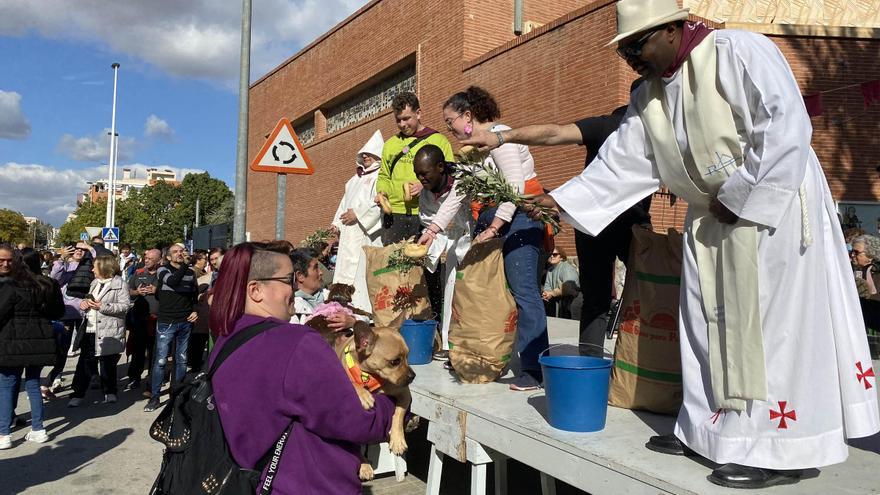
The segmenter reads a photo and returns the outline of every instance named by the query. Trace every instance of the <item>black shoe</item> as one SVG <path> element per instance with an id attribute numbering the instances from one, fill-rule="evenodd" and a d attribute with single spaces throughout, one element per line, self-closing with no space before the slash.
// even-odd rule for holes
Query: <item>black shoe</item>
<path id="1" fill-rule="evenodd" d="M 798 483 L 804 470 L 776 470 L 752 467 L 729 463 L 714 470 L 707 478 L 713 484 L 731 488 L 750 489 L 764 488 L 777 485 Z"/>
<path id="2" fill-rule="evenodd" d="M 144 407 L 143 410 L 145 412 L 150 412 L 154 411 L 160 407 L 160 403 L 158 398 L 156 397 L 152 397 Z"/>
<path id="3" fill-rule="evenodd" d="M 125 389 L 126 390 L 130 391 L 139 389 L 141 385 L 141 380 L 139 379 L 133 379 L 131 380 L 130 380 Z"/>
<path id="4" fill-rule="evenodd" d="M 441 350 L 433 352 L 432 359 L 436 361 L 448 361 L 449 359 L 449 351 L 447 350 Z"/>
<path id="5" fill-rule="evenodd" d="M 668 435 L 652 436 L 645 446 L 650 450 L 671 455 L 696 456 L 697 454 L 692 450 L 686 446 L 673 434 L 666 434 Z"/>

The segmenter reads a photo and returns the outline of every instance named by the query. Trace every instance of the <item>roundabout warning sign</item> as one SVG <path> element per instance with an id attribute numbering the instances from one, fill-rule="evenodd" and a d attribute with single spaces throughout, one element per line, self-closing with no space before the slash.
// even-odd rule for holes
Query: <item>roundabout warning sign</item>
<path id="1" fill-rule="evenodd" d="M 311 163 L 288 119 L 281 119 L 251 164 L 251 169 L 257 171 L 272 172 L 286 174 L 301 174 L 310 175 L 314 173 Z"/>

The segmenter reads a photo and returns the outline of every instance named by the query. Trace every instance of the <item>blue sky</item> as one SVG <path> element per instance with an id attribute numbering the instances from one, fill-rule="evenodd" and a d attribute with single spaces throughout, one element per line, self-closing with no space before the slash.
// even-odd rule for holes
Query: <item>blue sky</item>
<path id="1" fill-rule="evenodd" d="M 4 54 L 0 82 L 0 207 L 11 208 L 60 226 L 75 206 L 76 194 L 85 188 L 85 181 L 107 176 L 113 83 L 112 62 L 120 62 L 117 108 L 117 132 L 120 136 L 118 168 L 131 167 L 143 174 L 144 167 L 170 167 L 182 173 L 205 170 L 233 186 L 237 124 L 240 3 L 203 0 L 182 3 L 169 0 L 109 3 L 98 0 L 42 1 L 0 0 L 0 53 Z M 251 80 L 267 72 L 364 4 L 366 0 L 254 0 Z"/>

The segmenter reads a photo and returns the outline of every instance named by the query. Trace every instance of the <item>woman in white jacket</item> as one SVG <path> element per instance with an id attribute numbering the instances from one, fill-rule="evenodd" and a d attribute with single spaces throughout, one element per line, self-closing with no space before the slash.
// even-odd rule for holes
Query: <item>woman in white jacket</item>
<path id="1" fill-rule="evenodd" d="M 334 217 L 332 227 L 339 232 L 339 245 L 333 282 L 355 286 L 352 305 L 366 312 L 372 312 L 366 282 L 366 262 L 363 246 L 381 246 L 381 211 L 374 201 L 376 194 L 376 185 L 384 141 L 381 132 L 377 130 L 356 155 L 356 174 L 350 178 L 345 187 L 345 192 Z"/>
<path id="2" fill-rule="evenodd" d="M 92 376 L 98 374 L 99 362 L 101 383 L 105 403 L 114 403 L 117 399 L 117 378 L 116 369 L 121 354 L 125 349 L 125 317 L 131 305 L 128 289 L 122 278 L 117 258 L 109 254 L 102 254 L 96 258 L 93 269 L 95 277 L 90 287 L 89 297 L 83 299 L 80 307 L 84 313 L 84 327 L 78 332 L 75 347 L 81 350 L 73 380 L 73 391 L 68 407 L 76 407 L 82 404 Z"/>

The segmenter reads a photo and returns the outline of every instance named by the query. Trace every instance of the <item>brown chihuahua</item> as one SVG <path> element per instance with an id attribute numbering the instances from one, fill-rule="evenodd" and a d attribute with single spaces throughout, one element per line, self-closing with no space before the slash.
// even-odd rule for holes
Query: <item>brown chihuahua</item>
<path id="1" fill-rule="evenodd" d="M 355 388 L 364 409 L 371 409 L 376 401 L 370 392 L 379 391 L 392 397 L 397 401 L 389 434 L 389 444 L 391 452 L 396 455 L 402 455 L 407 449 L 404 433 L 406 412 L 411 404 L 411 395 L 408 387 L 415 377 L 415 373 L 407 363 L 408 348 L 398 329 L 393 327 L 382 327 L 372 328 L 366 322 L 355 323 L 353 336 L 340 344 L 336 350 L 344 367 Z M 369 463 L 362 459 L 359 476 L 363 480 L 373 479 L 373 470 Z"/>

